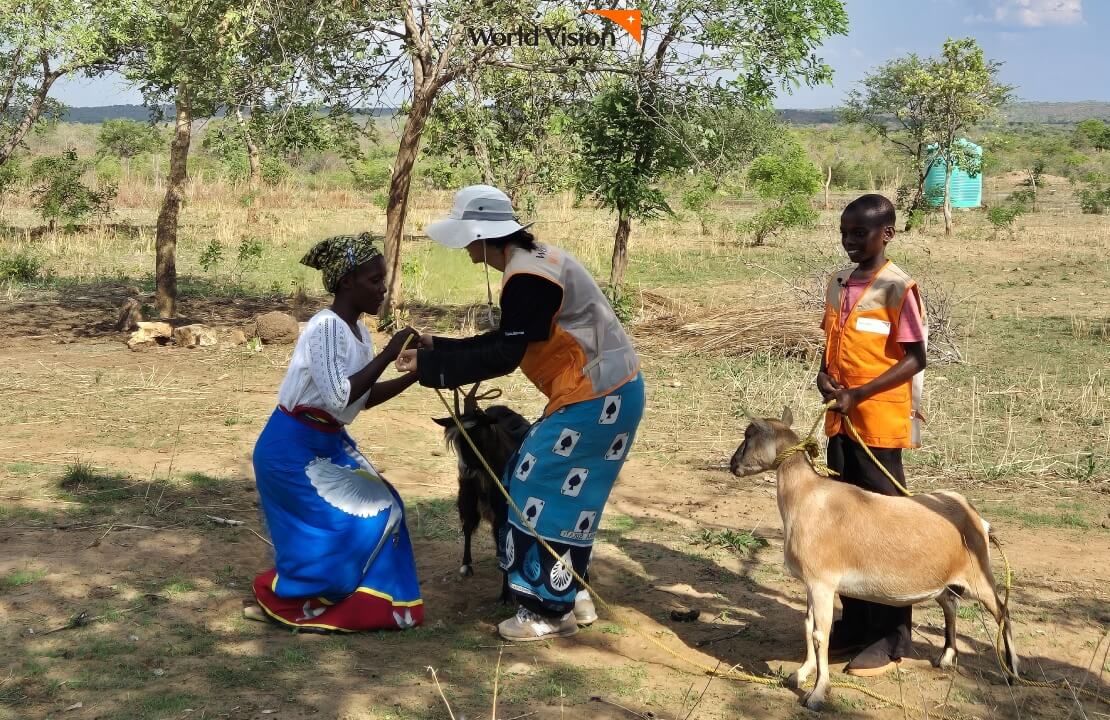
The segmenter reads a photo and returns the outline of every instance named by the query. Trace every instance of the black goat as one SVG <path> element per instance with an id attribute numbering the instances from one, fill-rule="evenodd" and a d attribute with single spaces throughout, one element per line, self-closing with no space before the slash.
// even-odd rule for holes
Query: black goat
<path id="1" fill-rule="evenodd" d="M 464 547 L 462 563 L 459 572 L 463 577 L 473 575 L 471 551 L 471 537 L 484 517 L 492 527 L 495 547 L 497 543 L 497 531 L 507 521 L 507 503 L 504 496 L 467 443 L 452 418 L 434 418 L 436 423 L 444 427 L 447 444 L 454 448 L 458 461 L 458 489 L 457 505 L 464 535 Z M 461 410 L 459 406 L 459 392 L 455 390 L 455 412 L 470 438 L 499 478 L 503 475 L 505 467 L 519 447 L 530 427 L 530 423 L 512 409 L 502 405 L 494 405 L 485 409 L 479 408 L 478 401 L 500 397 L 500 389 L 476 395 L 478 383 L 465 396 Z M 508 600 L 507 581 L 502 588 L 502 600 Z"/>

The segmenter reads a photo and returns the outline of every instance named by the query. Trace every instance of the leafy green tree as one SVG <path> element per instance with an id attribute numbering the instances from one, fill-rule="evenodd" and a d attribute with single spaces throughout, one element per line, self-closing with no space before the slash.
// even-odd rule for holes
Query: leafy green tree
<path id="1" fill-rule="evenodd" d="M 611 82 L 578 119 L 583 141 L 579 196 L 589 196 L 618 215 L 610 280 L 610 294 L 618 296 L 628 260 L 628 242 L 632 219 L 671 212 L 657 184 L 666 176 L 698 162 L 698 148 L 711 147 L 718 137 L 714 126 L 690 121 L 705 116 L 705 109 L 725 101 L 730 107 L 768 109 L 778 87 L 801 83 L 814 84 L 829 81 L 832 70 L 814 52 L 825 37 L 847 31 L 847 18 L 841 0 L 722 0 L 714 5 L 711 19 L 706 18 L 703 6 L 678 0 L 653 0 L 644 6 L 644 40 L 621 80 Z"/>
<path id="2" fill-rule="evenodd" d="M 124 159 L 129 159 L 152 152 L 161 147 L 164 141 L 158 128 L 148 123 L 127 119 L 110 119 L 103 122 L 99 130 L 97 138 L 98 152 L 103 156 L 112 156 Z"/>
<path id="3" fill-rule="evenodd" d="M 123 50 L 121 29 L 127 4 L 121 0 L 0 0 L 0 165 L 4 164 L 23 140 L 26 134 L 40 119 L 59 116 L 62 106 L 48 97 L 53 85 L 61 78 L 80 74 L 93 75 L 110 68 Z"/>
<path id="4" fill-rule="evenodd" d="M 762 245 L 766 239 L 788 227 L 812 225 L 819 217 L 810 200 L 822 187 L 821 171 L 807 157 L 803 148 L 794 139 L 789 139 L 781 152 L 757 157 L 752 163 L 747 173 L 747 179 L 761 198 L 774 201 L 775 205 L 760 212 L 745 224 L 745 229 L 753 234 L 753 245 Z"/>
<path id="5" fill-rule="evenodd" d="M 1083 146 L 1088 146 L 1100 151 L 1110 149 L 1110 125 L 1101 119 L 1087 119 L 1076 124 L 1074 135 L 1078 145 Z"/>
<path id="6" fill-rule="evenodd" d="M 35 181 L 31 192 L 34 199 L 34 204 L 40 215 L 48 224 L 50 230 L 54 230 L 59 219 L 69 224 L 78 222 L 88 216 L 103 217 L 111 213 L 111 202 L 116 198 L 117 188 L 114 183 L 101 183 L 96 187 L 89 187 L 82 182 L 82 176 L 93 164 L 89 161 L 79 159 L 74 149 L 68 149 L 59 155 L 40 157 L 32 163 L 31 174 Z"/>
<path id="7" fill-rule="evenodd" d="M 926 127 L 930 136 L 937 144 L 936 158 L 945 163 L 944 201 L 943 208 L 946 236 L 953 233 L 951 206 L 951 180 L 954 168 L 960 167 L 973 176 L 980 172 L 980 157 L 971 152 L 961 137 L 967 130 L 991 116 L 1011 99 L 1014 87 L 999 83 L 997 77 L 1002 63 L 985 59 L 983 52 L 973 38 L 945 41 L 940 57 L 927 62 L 924 68 L 907 78 L 907 89 L 912 96 L 921 98 Z"/>
<path id="8" fill-rule="evenodd" d="M 575 119 L 575 130 L 581 144 L 576 177 L 578 198 L 590 197 L 603 207 L 614 209 L 617 214 L 617 225 L 609 284 L 610 297 L 617 299 L 628 261 L 628 245 L 632 219 L 645 219 L 674 214 L 659 183 L 660 178 L 690 165 L 691 159 L 677 143 L 669 142 L 668 128 L 660 120 L 658 109 L 652 105 L 655 98 L 626 79 L 613 79 Z"/>
<path id="9" fill-rule="evenodd" d="M 916 182 L 907 207 L 910 212 L 923 208 L 925 179 L 930 168 L 926 149 L 932 138 L 925 107 L 926 97 L 914 91 L 914 80 L 925 72 L 928 63 L 912 53 L 907 56 L 890 61 L 863 78 L 859 87 L 850 91 L 844 106 L 839 110 L 845 122 L 862 126 L 882 138 L 912 167 Z"/>
<path id="10" fill-rule="evenodd" d="M 326 67 L 332 66 L 338 52 L 349 52 L 349 36 L 344 35 L 349 17 L 346 5 L 314 0 L 132 0 L 125 29 L 133 50 L 124 63 L 125 75 L 139 85 L 149 106 L 155 109 L 170 101 L 174 106 L 174 127 L 166 189 L 156 229 L 156 309 L 160 317 L 173 317 L 176 309 L 176 249 L 179 218 L 184 192 L 193 121 L 214 116 L 220 107 L 237 108 L 271 92 L 282 106 L 292 106 Z"/>

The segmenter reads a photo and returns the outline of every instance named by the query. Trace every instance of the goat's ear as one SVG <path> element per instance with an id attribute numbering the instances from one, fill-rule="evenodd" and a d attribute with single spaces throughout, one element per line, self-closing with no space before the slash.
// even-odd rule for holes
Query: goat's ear
<path id="1" fill-rule="evenodd" d="M 433 422 L 445 428 L 454 426 L 454 423 L 452 419 L 448 417 L 449 418 L 433 418 Z"/>
<path id="2" fill-rule="evenodd" d="M 784 406 L 781 421 L 788 427 L 792 426 L 793 421 L 793 417 L 791 409 L 787 406 Z"/>
<path id="3" fill-rule="evenodd" d="M 762 418 L 756 417 L 751 417 L 751 425 L 761 432 L 771 432 L 772 428 L 768 422 Z"/>

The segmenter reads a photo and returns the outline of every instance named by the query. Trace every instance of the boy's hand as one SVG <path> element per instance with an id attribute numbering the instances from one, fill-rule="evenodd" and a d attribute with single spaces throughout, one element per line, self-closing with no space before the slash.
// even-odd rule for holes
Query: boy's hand
<path id="1" fill-rule="evenodd" d="M 854 389 L 842 388 L 837 388 L 832 391 L 830 399 L 835 398 L 837 402 L 830 409 L 846 415 L 858 405 L 858 399 Z"/>
<path id="2" fill-rule="evenodd" d="M 421 334 L 419 338 L 419 348 L 429 350 L 433 349 L 434 343 L 434 337 L 429 334 Z"/>
<path id="3" fill-rule="evenodd" d="M 833 393 L 842 387 L 831 376 L 824 372 L 820 372 L 817 376 L 816 381 L 817 388 L 826 402 L 833 398 Z"/>

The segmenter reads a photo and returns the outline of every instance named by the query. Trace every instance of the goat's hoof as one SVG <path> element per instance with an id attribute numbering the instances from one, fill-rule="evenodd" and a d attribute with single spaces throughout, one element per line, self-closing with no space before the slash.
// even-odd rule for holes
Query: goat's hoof
<path id="1" fill-rule="evenodd" d="M 462 577 L 471 577 L 474 573 L 473 569 L 471 565 L 463 564 L 459 569 L 459 575 Z"/>
<path id="2" fill-rule="evenodd" d="M 814 691 L 810 691 L 802 698 L 802 704 L 808 709 L 814 711 L 820 711 L 824 703 L 824 693 L 819 694 Z"/>
<path id="3" fill-rule="evenodd" d="M 934 663 L 935 666 L 944 670 L 950 670 L 955 668 L 957 664 L 957 654 L 954 648 L 946 648 Z"/>

